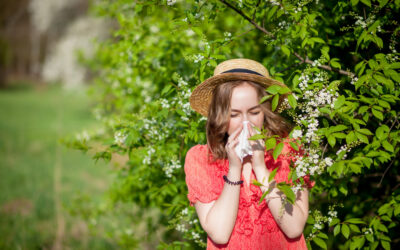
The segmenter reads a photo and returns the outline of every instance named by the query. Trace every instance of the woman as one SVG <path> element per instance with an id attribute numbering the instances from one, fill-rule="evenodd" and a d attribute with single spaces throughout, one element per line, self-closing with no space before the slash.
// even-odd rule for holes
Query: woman
<path id="1" fill-rule="evenodd" d="M 264 140 L 250 141 L 252 153 L 241 160 L 235 151 L 238 142 L 238 137 L 246 125 L 251 137 L 255 132 L 252 126 L 268 129 L 269 133 L 279 135 L 282 139 L 287 136 L 290 129 L 289 125 L 277 114 L 271 111 L 269 102 L 259 103 L 260 99 L 265 95 L 265 88 L 274 84 L 285 86 L 284 84 L 270 78 L 264 66 L 252 60 L 246 59 L 234 59 L 223 62 L 216 67 L 213 76 L 198 86 L 193 92 L 190 98 L 191 107 L 201 114 L 208 117 L 207 124 L 207 145 L 196 145 L 188 151 L 185 164 L 186 182 L 189 190 L 188 197 L 192 205 L 194 205 L 202 227 L 208 233 L 207 249 L 307 249 L 302 233 L 308 216 L 308 192 L 306 188 L 298 192 L 294 205 L 283 203 L 282 193 L 275 187 L 277 182 L 287 181 L 290 162 L 294 160 L 294 156 L 297 152 L 286 141 L 282 153 L 275 162 L 270 152 L 265 152 Z M 273 189 L 260 204 L 260 197 L 268 188 Z M 279 166 L 273 181 L 268 182 L 271 171 Z M 253 184 L 254 179 L 264 185 L 260 187 Z"/>

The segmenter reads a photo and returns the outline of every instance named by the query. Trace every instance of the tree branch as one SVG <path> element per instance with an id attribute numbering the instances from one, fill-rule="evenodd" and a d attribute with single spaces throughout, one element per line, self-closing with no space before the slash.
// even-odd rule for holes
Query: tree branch
<path id="1" fill-rule="evenodd" d="M 220 0 L 220 3 L 221 2 L 236 12 L 248 21 L 253 25 L 259 30 L 266 34 L 274 39 L 276 39 L 276 37 L 272 33 L 268 31 L 263 27 L 259 25 L 254 21 L 254 16 L 252 20 L 250 17 L 249 17 L 242 11 L 224 0 Z M 327 65 L 319 65 L 318 68 L 324 69 L 330 71 L 336 72 L 340 74 L 345 75 L 349 77 L 353 77 L 356 75 L 355 74 L 351 72 L 333 68 L 331 66 Z M 312 63 L 314 62 L 307 58 L 304 58 L 294 51 L 293 54 L 302 62 L 300 63 L 314 64 Z"/>
<path id="2" fill-rule="evenodd" d="M 389 170 L 392 165 L 397 158 L 397 155 L 396 155 L 389 165 L 385 170 L 378 185 L 378 188 L 381 187 L 382 182 L 386 174 Z"/>

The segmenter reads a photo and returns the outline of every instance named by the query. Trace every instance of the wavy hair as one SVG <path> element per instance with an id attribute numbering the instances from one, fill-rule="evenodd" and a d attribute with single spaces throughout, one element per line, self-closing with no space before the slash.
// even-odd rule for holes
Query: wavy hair
<path id="1" fill-rule="evenodd" d="M 212 100 L 209 107 L 208 116 L 206 127 L 207 144 L 214 160 L 223 159 L 227 158 L 225 147 L 228 137 L 227 131 L 230 117 L 230 102 L 232 95 L 233 89 L 238 86 L 245 84 L 247 84 L 255 88 L 258 96 L 259 100 L 267 94 L 263 86 L 250 81 L 237 80 L 239 81 L 231 81 L 223 83 L 215 87 L 212 94 Z M 261 109 L 264 114 L 264 127 L 268 132 L 268 136 L 273 135 L 277 135 L 282 138 L 287 137 L 292 127 L 286 120 L 277 113 L 273 112 L 271 109 L 271 105 L 270 101 L 265 101 L 260 105 Z"/>

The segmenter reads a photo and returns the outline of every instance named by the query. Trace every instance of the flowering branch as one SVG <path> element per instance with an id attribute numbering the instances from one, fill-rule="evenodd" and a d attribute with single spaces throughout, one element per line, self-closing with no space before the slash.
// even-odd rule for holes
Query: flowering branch
<path id="1" fill-rule="evenodd" d="M 272 33 L 268 31 L 263 27 L 257 24 L 254 20 L 254 17 L 253 19 L 249 17 L 242 11 L 224 0 L 220 0 L 220 2 L 221 2 L 227 6 L 232 9 L 240 15 L 247 20 L 259 30 L 266 34 L 274 39 L 276 39 L 276 37 Z M 333 71 L 343 75 L 345 75 L 351 78 L 352 78 L 356 75 L 355 74 L 351 72 L 339 69 L 332 68 L 331 66 L 327 65 L 319 65 L 316 67 L 330 71 Z M 300 64 L 306 63 L 311 65 L 315 62 L 307 58 L 304 58 L 297 53 L 298 52 L 293 52 L 294 55 L 300 60 Z"/>

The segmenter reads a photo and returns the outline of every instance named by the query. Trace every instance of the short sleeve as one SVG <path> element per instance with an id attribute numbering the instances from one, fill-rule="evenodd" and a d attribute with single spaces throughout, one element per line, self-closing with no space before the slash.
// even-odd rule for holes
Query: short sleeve
<path id="1" fill-rule="evenodd" d="M 285 141 L 284 144 L 281 154 L 277 159 L 275 162 L 271 156 L 274 167 L 272 168 L 279 167 L 276 174 L 274 178 L 276 182 L 285 182 L 290 183 L 290 181 L 288 181 L 288 177 L 290 172 L 290 165 L 291 163 L 296 161 L 297 160 L 297 156 L 301 156 L 305 153 L 304 152 L 301 146 L 300 146 L 298 151 L 293 148 L 290 144 L 289 141 Z M 314 185 L 315 184 L 314 182 L 310 180 L 310 176 L 306 174 L 303 178 L 307 187 L 307 188 L 311 189 Z"/>
<path id="2" fill-rule="evenodd" d="M 209 163 L 208 154 L 208 149 L 206 145 L 196 145 L 189 150 L 186 155 L 185 164 L 184 168 L 186 177 L 185 178 L 188 189 L 188 194 L 187 196 L 190 202 L 190 205 L 194 205 L 197 201 L 204 203 L 208 203 L 215 200 L 219 197 L 221 191 L 218 184 L 218 179 L 216 179 L 216 171 L 215 166 Z"/>

